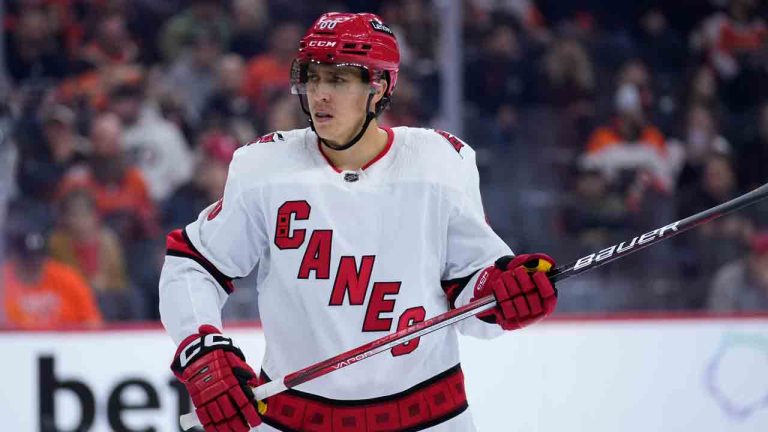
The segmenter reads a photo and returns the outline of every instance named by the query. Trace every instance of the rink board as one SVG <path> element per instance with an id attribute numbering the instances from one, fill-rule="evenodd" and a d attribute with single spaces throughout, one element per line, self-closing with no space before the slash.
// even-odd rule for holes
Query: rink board
<path id="1" fill-rule="evenodd" d="M 556 320 L 490 341 L 462 338 L 462 353 L 470 405 L 479 431 L 639 431 L 755 432 L 768 430 L 768 316 L 747 318 L 685 318 L 597 320 Z M 41 423 L 53 422 L 60 430 L 70 430 L 92 417 L 92 431 L 137 430 L 175 431 L 179 412 L 187 410 L 167 366 L 174 348 L 167 336 L 156 326 L 98 331 L 56 333 L 0 332 L 3 377 L 0 389 L 0 416 L 4 431 L 39 431 Z M 255 365 L 263 353 L 263 341 L 259 327 L 240 327 L 228 329 Z"/>

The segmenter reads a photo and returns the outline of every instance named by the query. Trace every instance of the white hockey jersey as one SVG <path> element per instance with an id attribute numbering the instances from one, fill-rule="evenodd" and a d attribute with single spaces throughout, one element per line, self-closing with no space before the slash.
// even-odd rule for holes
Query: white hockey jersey
<path id="1" fill-rule="evenodd" d="M 390 138 L 383 152 L 360 171 L 339 171 L 323 156 L 317 136 L 309 129 L 272 133 L 238 150 L 231 164 L 223 199 L 204 210 L 196 221 L 169 236 L 169 247 L 160 282 L 160 311 L 164 325 L 177 344 L 205 322 L 221 328 L 220 310 L 232 288 L 232 279 L 245 276 L 256 268 L 259 309 L 266 341 L 266 351 L 261 368 L 266 377 L 277 378 L 370 341 L 468 302 L 479 270 L 512 251 L 487 225 L 482 207 L 474 150 L 447 132 L 416 128 L 399 127 L 386 130 Z M 472 317 L 452 327 L 431 334 L 299 386 L 293 395 L 320 403 L 319 411 L 346 401 L 393 401 L 393 414 L 404 428 L 407 423 L 401 402 L 451 374 L 462 386 L 456 330 L 479 337 L 494 337 L 503 331 L 497 326 Z M 466 403 L 457 398 L 451 412 L 438 415 L 428 402 L 429 421 L 410 430 L 474 431 Z M 273 421 L 258 430 L 366 430 L 342 427 L 313 429 L 308 426 L 311 403 L 301 400 L 289 409 L 277 409 L 287 401 L 268 403 L 269 411 L 290 412 L 294 417 Z"/>

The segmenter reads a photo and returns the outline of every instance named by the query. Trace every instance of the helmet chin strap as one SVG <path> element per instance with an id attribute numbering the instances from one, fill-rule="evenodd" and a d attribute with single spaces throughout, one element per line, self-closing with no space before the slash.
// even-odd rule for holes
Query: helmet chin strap
<path id="1" fill-rule="evenodd" d="M 334 144 L 321 137 L 316 130 L 309 111 L 305 104 L 305 97 L 299 96 L 302 110 L 307 114 L 309 123 L 311 128 L 318 136 L 321 142 L 327 147 L 336 151 L 341 151 L 349 149 L 361 139 L 369 126 L 370 122 L 376 117 L 376 113 L 370 111 L 369 108 L 374 95 L 372 92 L 368 98 L 366 106 L 367 108 L 366 118 L 360 130 L 350 141 L 345 144 L 341 145 Z"/>

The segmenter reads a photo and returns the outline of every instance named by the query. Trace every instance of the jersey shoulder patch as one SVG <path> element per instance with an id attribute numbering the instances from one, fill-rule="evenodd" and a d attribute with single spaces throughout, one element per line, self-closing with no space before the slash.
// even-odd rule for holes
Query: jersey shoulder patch
<path id="1" fill-rule="evenodd" d="M 207 220 L 210 221 L 214 219 L 215 217 L 219 215 L 223 208 L 223 197 L 216 202 L 214 206 L 208 214 L 207 216 Z"/>
<path id="2" fill-rule="evenodd" d="M 285 141 L 285 138 L 282 133 L 278 132 L 274 132 L 264 135 L 253 141 L 245 145 L 249 146 L 255 144 L 273 143 L 280 141 Z"/>
<path id="3" fill-rule="evenodd" d="M 454 135 L 448 132 L 441 130 L 433 129 L 433 131 L 444 138 L 454 149 L 463 159 L 463 155 L 461 153 L 462 148 L 466 146 L 466 144 Z"/>

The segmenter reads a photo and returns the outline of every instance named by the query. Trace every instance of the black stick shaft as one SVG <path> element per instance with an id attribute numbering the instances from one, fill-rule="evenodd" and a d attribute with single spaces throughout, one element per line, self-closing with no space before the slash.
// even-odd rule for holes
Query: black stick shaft
<path id="1" fill-rule="evenodd" d="M 751 191 L 731 200 L 686 218 L 636 237 L 631 240 L 620 243 L 583 257 L 576 261 L 556 268 L 552 272 L 549 277 L 553 281 L 560 281 L 593 269 L 664 240 L 668 239 L 697 226 L 749 205 L 753 204 L 768 197 L 768 183 L 767 183 Z"/>

